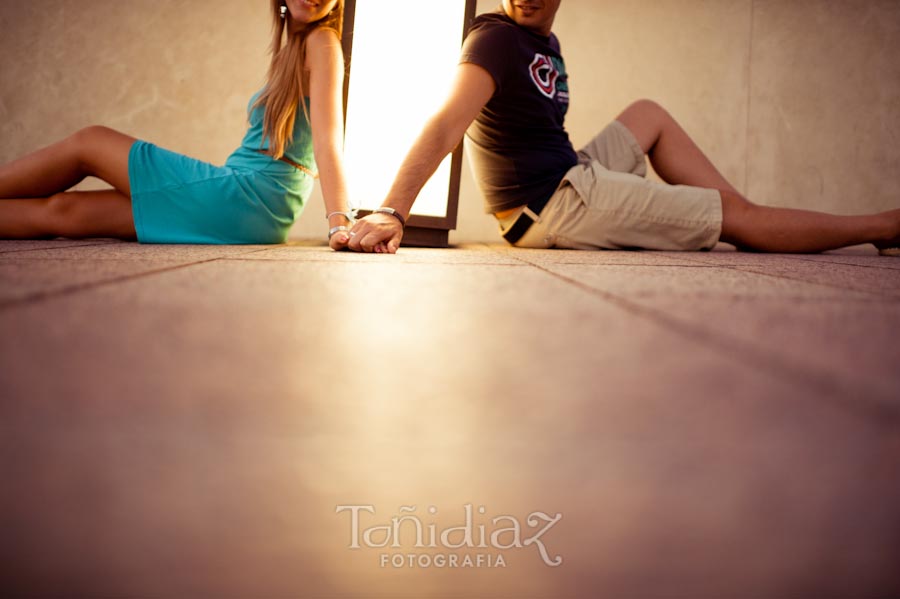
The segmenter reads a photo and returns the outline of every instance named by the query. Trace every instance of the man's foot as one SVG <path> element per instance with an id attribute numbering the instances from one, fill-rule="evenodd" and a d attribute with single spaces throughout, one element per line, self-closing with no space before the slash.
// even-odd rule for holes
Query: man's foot
<path id="1" fill-rule="evenodd" d="M 884 214 L 889 217 L 893 223 L 892 232 L 895 236 L 885 241 L 879 241 L 873 243 L 878 250 L 880 255 L 887 256 L 896 256 L 900 257 L 900 235 L 897 230 L 900 229 L 900 210 L 892 210 Z"/>
<path id="2" fill-rule="evenodd" d="M 873 243 L 878 250 L 880 255 L 887 256 L 900 256 L 900 236 L 886 241 L 874 242 Z"/>

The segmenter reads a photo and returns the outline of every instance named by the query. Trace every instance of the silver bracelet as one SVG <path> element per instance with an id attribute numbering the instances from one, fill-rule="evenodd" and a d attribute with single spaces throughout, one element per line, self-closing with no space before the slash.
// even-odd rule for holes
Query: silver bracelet
<path id="1" fill-rule="evenodd" d="M 352 223 L 356 222 L 357 213 L 357 209 L 352 209 L 348 211 L 335 211 L 330 213 L 326 216 L 326 220 L 330 220 L 331 217 L 335 215 L 341 215 L 348 219 Z"/>
<path id="2" fill-rule="evenodd" d="M 338 226 L 336 226 L 329 229 L 328 236 L 328 238 L 329 242 L 330 240 L 334 234 L 340 231 L 347 231 L 350 229 L 346 226 L 342 225 Z"/>

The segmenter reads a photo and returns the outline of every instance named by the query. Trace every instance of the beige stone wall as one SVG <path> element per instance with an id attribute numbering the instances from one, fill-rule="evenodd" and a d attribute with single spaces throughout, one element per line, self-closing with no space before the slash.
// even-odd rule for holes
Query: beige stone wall
<path id="1" fill-rule="evenodd" d="M 900 207 L 900 35 L 900 3 L 895 0 L 657 0 L 650 2 L 600 0 L 564 0 L 555 28 L 567 59 L 573 97 L 568 126 L 575 145 L 584 143 L 634 98 L 655 98 L 674 114 L 731 181 L 757 202 L 853 213 Z M 60 138 L 87 124 L 104 124 L 186 154 L 220 164 L 240 141 L 246 121 L 245 103 L 262 83 L 267 63 L 268 23 L 263 0 L 178 1 L 174 0 L 31 0 L 0 3 L 0 160 L 4 162 Z M 481 202 L 467 165 L 464 169 L 458 240 L 499 240 L 493 219 L 482 214 Z M 294 231 L 295 237 L 322 237 L 325 227 L 318 191 Z M 495 9 L 498 0 L 480 0 L 479 12 Z"/>
<path id="2" fill-rule="evenodd" d="M 757 203 L 817 209 L 849 214 L 900 207 L 900 25 L 900 2 L 893 0 L 656 0 L 652 2 L 617 2 L 610 0 L 565 0 L 556 26 L 570 70 L 573 104 L 567 125 L 577 146 L 634 99 L 647 96 L 664 104 L 694 137 L 730 181 Z"/>
<path id="3" fill-rule="evenodd" d="M 0 3 L 0 160 L 4 161 L 52 142 L 88 124 L 103 124 L 180 152 L 220 164 L 241 140 L 246 123 L 246 102 L 263 81 L 267 60 L 268 24 L 261 0 L 242 0 L 187 2 L 176 0 L 32 0 Z"/>

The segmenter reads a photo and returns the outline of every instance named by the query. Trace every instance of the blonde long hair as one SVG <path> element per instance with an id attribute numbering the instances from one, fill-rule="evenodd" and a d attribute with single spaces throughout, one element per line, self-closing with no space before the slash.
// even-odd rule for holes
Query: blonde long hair
<path id="1" fill-rule="evenodd" d="M 283 157 L 285 149 L 292 141 L 298 106 L 302 108 L 304 116 L 308 122 L 309 116 L 304 98 L 307 92 L 303 86 L 307 40 L 310 33 L 319 28 L 328 28 L 335 31 L 339 39 L 342 33 L 344 0 L 338 0 L 333 9 L 324 18 L 305 26 L 292 33 L 289 29 L 290 12 L 282 19 L 281 10 L 284 0 L 271 0 L 273 23 L 273 38 L 270 49 L 272 57 L 266 85 L 253 107 L 264 106 L 263 139 L 269 140 L 269 147 L 266 153 L 277 159 Z"/>

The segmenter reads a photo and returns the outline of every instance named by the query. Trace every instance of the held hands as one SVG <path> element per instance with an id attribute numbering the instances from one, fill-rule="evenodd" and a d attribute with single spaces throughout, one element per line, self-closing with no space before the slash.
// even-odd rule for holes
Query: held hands
<path id="1" fill-rule="evenodd" d="M 346 245 L 349 249 L 358 252 L 395 254 L 400 245 L 403 234 L 403 224 L 400 218 L 392 214 L 376 212 L 357 221 L 349 233 L 349 240 Z"/>
<path id="2" fill-rule="evenodd" d="M 334 212 L 328 215 L 329 224 L 333 225 L 329 231 L 329 246 L 336 251 L 347 249 L 358 252 L 375 253 L 386 253 L 395 254 L 400 245 L 406 220 L 401 215 L 391 208 L 378 208 L 370 215 L 357 221 L 353 220 L 356 213 Z"/>

